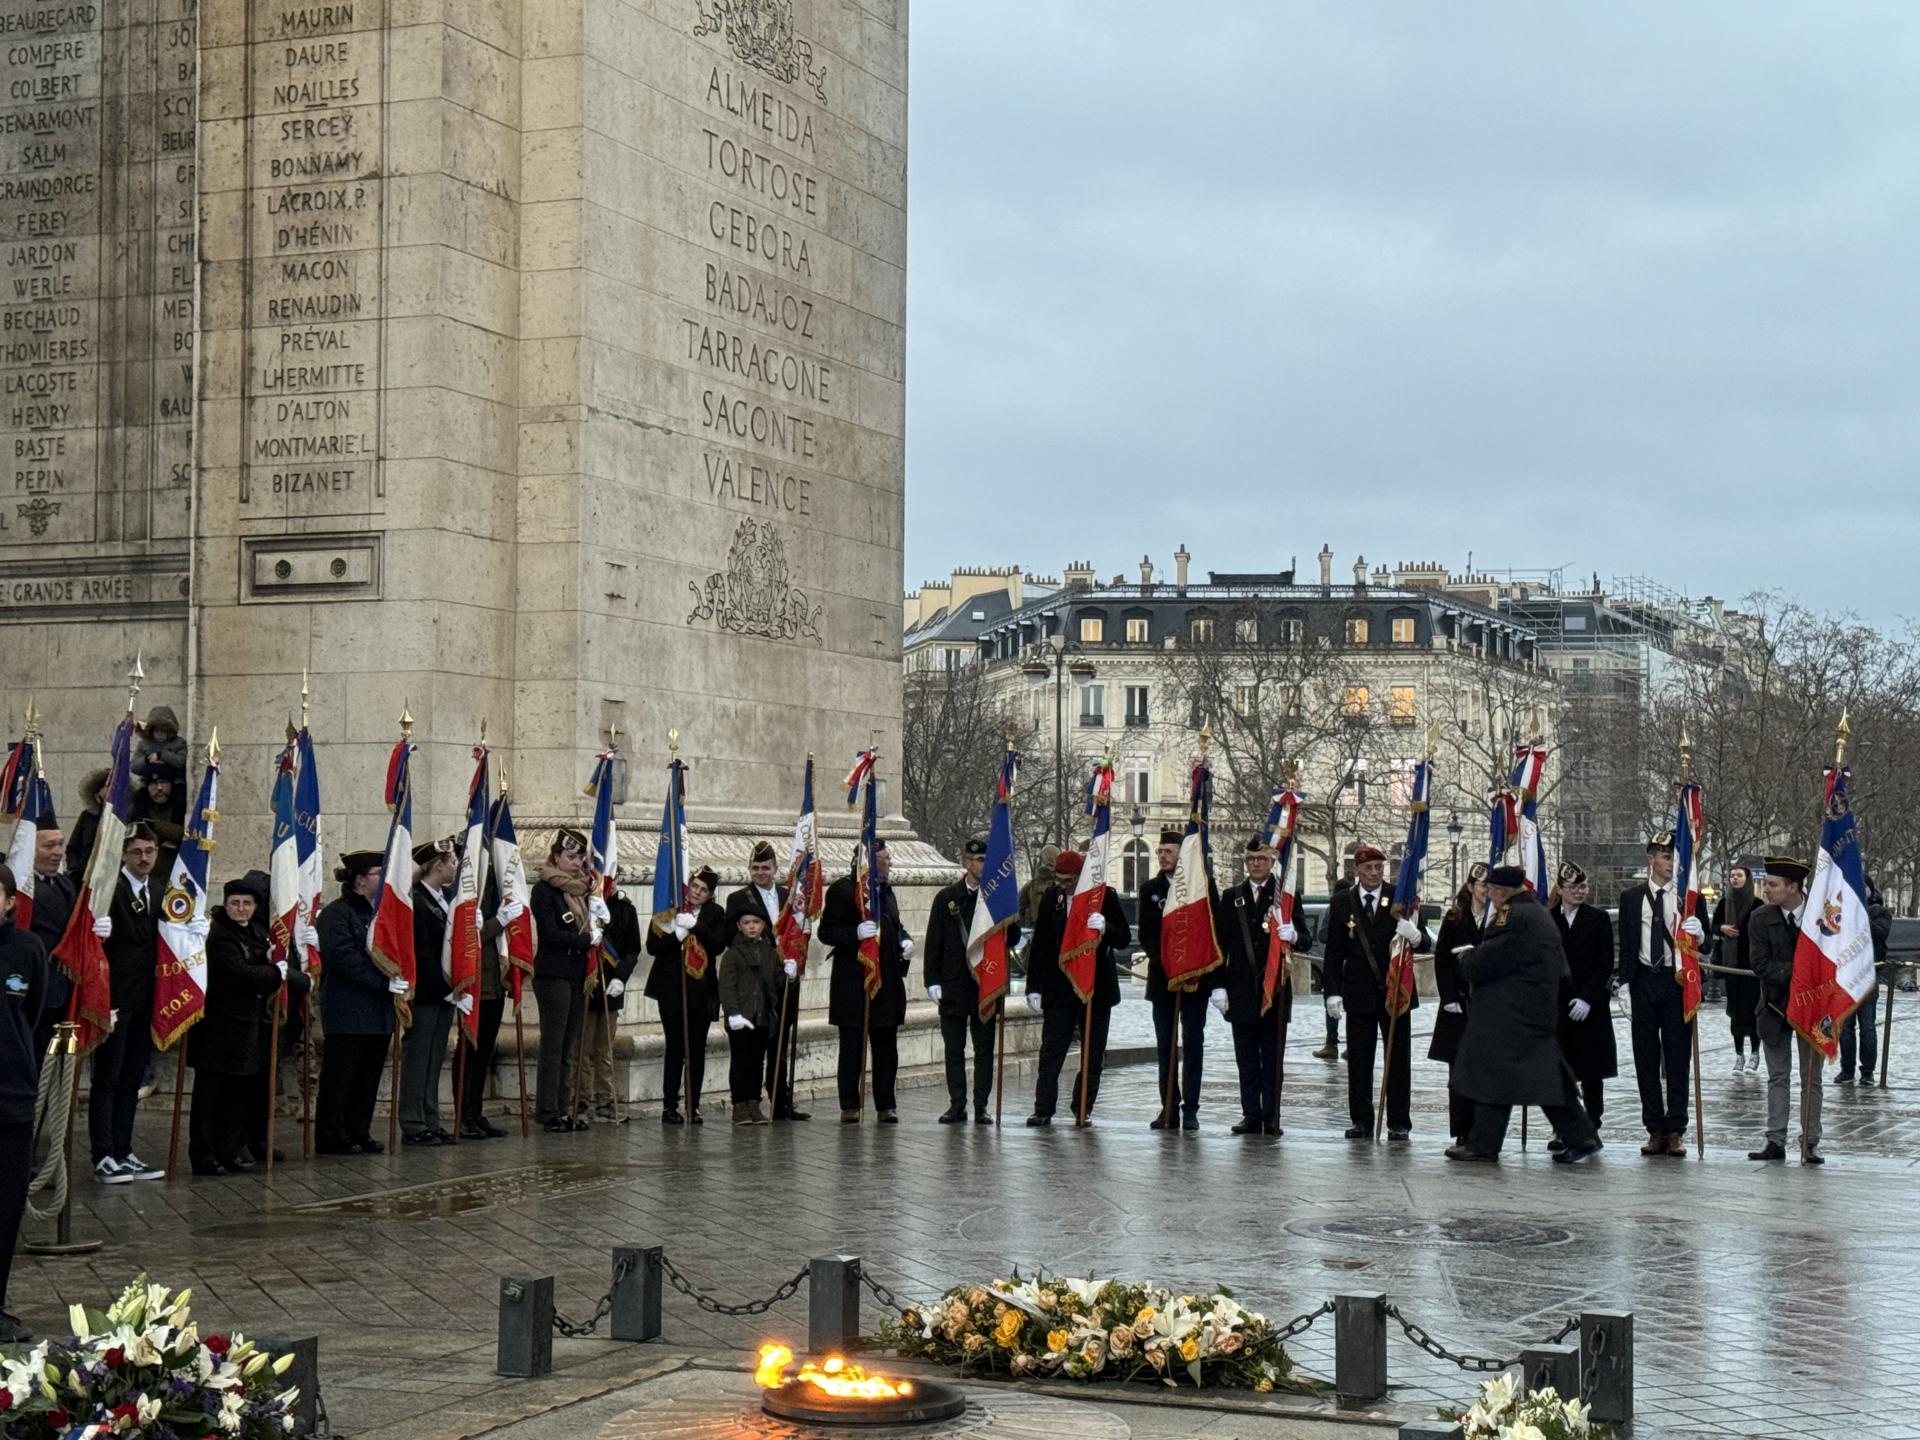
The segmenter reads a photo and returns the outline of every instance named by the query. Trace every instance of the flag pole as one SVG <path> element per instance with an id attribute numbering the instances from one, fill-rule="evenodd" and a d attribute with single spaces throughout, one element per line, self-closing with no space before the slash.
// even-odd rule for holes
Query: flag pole
<path id="1" fill-rule="evenodd" d="M 176 1061 L 176 1071 L 171 1111 L 170 1134 L 166 1178 L 170 1182 L 177 1177 L 180 1128 L 183 1107 L 185 1076 L 191 1035 L 190 1031 L 181 1033 L 180 1045 Z"/>
<path id="2" fill-rule="evenodd" d="M 676 914 L 685 901 L 684 860 L 680 850 L 683 797 L 680 790 L 678 752 L 680 731 L 670 727 L 668 734 L 669 755 L 669 850 L 673 871 L 676 900 Z M 679 967 L 682 1004 L 682 1099 L 687 1108 L 689 1125 L 693 1122 L 695 1106 L 691 1088 L 691 1056 L 690 1001 L 687 979 L 684 946 L 682 941 Z"/>
<path id="3" fill-rule="evenodd" d="M 285 1011 L 283 987 L 276 991 L 271 1010 L 270 1042 L 267 1054 L 268 1074 L 268 1105 L 266 1114 L 264 1167 L 268 1175 L 272 1173 L 275 1132 L 275 1114 L 278 1096 L 277 1085 L 279 1047 Z"/>
<path id="4" fill-rule="evenodd" d="M 1696 1158 L 1703 1160 L 1705 1151 L 1703 1093 L 1698 1015 L 1698 1006 L 1689 1021 L 1692 1070 L 1692 1083 L 1696 1141 Z M 1680 737 L 1680 768 L 1682 786 L 1692 782 L 1692 753 L 1690 739 L 1683 725 Z M 1693 855 L 1692 863 L 1697 867 L 1699 856 Z M 1680 903 L 1684 909 L 1686 897 L 1682 895 Z M 1681 924 L 1690 917 L 1682 915 Z"/>
<path id="5" fill-rule="evenodd" d="M 302 1014 L 300 1071 L 302 1144 L 303 1159 L 311 1159 L 313 1151 L 312 1064 L 313 1019 L 315 998 L 310 986 Z M 304 667 L 301 697 L 301 732 L 308 735 L 310 744 L 310 674 Z M 317 816 L 315 842 L 318 849 L 318 820 Z"/>
<path id="6" fill-rule="evenodd" d="M 1285 1049 L 1292 997 L 1290 963 L 1293 946 L 1289 943 L 1276 984 L 1276 1049 L 1275 1060 L 1276 1072 L 1272 1110 L 1275 1128 L 1280 1129 L 1279 1116 L 1284 1083 Z M 1298 806 L 1301 802 L 1295 799 L 1295 808 L 1288 822 L 1288 831 L 1281 856 L 1276 859 L 1287 868 L 1276 874 L 1276 900 L 1288 891 L 1290 876 L 1286 873 L 1293 865 L 1292 842 L 1298 823 Z M 1297 794 L 1300 780 L 1298 759 L 1288 762 L 1285 772 L 1285 790 Z M 1176 1011 L 1175 1032 L 1177 1037 L 1178 1016 Z"/>
<path id="7" fill-rule="evenodd" d="M 1789 1037 L 1801 1056 L 1801 1131 L 1800 1140 L 1801 1160 L 1804 1165 L 1811 1155 L 1813 1142 L 1811 1135 L 1813 1086 L 1816 1082 L 1815 1076 L 1824 1072 L 1825 1054 L 1795 1030 Z M 1836 744 L 1833 768 L 1837 777 L 1843 766 L 1850 734 L 1849 711 L 1845 707 L 1836 729 Z M 1885 1056 L 1881 1060 L 1884 1078 Z"/>
<path id="8" fill-rule="evenodd" d="M 523 1140 L 530 1137 L 530 1114 L 526 1081 L 526 1072 L 523 1013 L 521 995 L 525 982 L 524 975 L 513 988 L 515 1041 L 518 1104 Z M 501 768 L 500 794 L 503 801 L 507 798 L 509 788 L 507 771 L 504 762 Z M 502 973 L 503 986 L 512 976 L 513 962 L 510 954 L 505 957 Z"/>
<path id="9" fill-rule="evenodd" d="M 1162 1113 L 1163 1129 L 1179 1130 L 1179 1120 L 1174 1100 L 1175 1078 L 1178 1072 L 1179 1054 L 1180 1015 L 1185 993 L 1169 988 L 1168 995 L 1172 1002 L 1171 1011 L 1170 1040 L 1167 1071 L 1162 1088 Z"/>

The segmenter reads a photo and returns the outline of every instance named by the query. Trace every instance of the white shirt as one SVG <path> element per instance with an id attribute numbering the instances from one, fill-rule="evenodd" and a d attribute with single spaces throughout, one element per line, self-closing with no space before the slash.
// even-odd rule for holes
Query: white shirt
<path id="1" fill-rule="evenodd" d="M 767 887 L 755 886 L 756 890 L 767 915 L 775 919 L 779 917 L 780 909 L 777 891 L 774 887 Z"/>
<path id="2" fill-rule="evenodd" d="M 1570 926 L 1578 912 L 1579 907 L 1576 905 L 1570 905 L 1563 902 L 1560 908 L 1564 917 Z"/>
<path id="3" fill-rule="evenodd" d="M 151 877 L 136 877 L 123 866 L 122 873 L 139 905 L 144 908 L 153 902 L 149 889 Z"/>
<path id="4" fill-rule="evenodd" d="M 1640 926 L 1640 958 L 1643 965 L 1649 965 L 1652 951 L 1652 920 L 1655 896 L 1660 897 L 1660 904 L 1667 934 L 1665 950 L 1658 968 L 1670 968 L 1673 962 L 1674 948 L 1672 943 L 1677 921 L 1674 883 L 1671 879 L 1663 885 L 1656 885 L 1648 879 L 1648 897 L 1643 905 Z"/>

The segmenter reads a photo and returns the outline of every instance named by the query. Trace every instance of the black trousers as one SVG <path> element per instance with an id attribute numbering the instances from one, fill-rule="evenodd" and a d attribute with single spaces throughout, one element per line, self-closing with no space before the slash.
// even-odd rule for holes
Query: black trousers
<path id="1" fill-rule="evenodd" d="M 896 1110 L 896 1083 L 898 1067 L 898 1026 L 871 1026 L 867 1032 L 871 1066 L 868 1092 L 876 1112 L 882 1113 Z M 843 1112 L 858 1113 L 862 1107 L 860 1088 L 862 1026 L 840 1026 L 837 1079 L 840 1105 Z"/>
<path id="2" fill-rule="evenodd" d="M 246 1142 L 246 1120 L 253 1087 L 262 1078 L 258 1075 L 230 1075 L 195 1069 L 189 1117 L 189 1159 L 197 1165 L 222 1164 L 234 1157 Z"/>
<path id="3" fill-rule="evenodd" d="M 1453 1087 L 1450 1082 L 1448 1092 L 1449 1136 L 1458 1142 L 1464 1143 L 1471 1132 L 1477 1109 L 1476 1103 Z"/>
<path id="4" fill-rule="evenodd" d="M 30 1121 L 0 1123 L 0 1309 L 4 1308 L 13 1260 L 24 1213 L 32 1165 L 32 1125 Z"/>
<path id="5" fill-rule="evenodd" d="M 1632 984 L 1630 1030 L 1636 1077 L 1642 1108 L 1642 1124 L 1651 1133 L 1684 1134 L 1688 1121 L 1691 1044 L 1690 1030 L 1685 1020 L 1682 992 L 1669 969 L 1643 972 Z"/>
<path id="6" fill-rule="evenodd" d="M 138 1092 L 153 1050 L 147 1013 L 138 1008 L 132 1013 L 122 1013 L 118 1023 L 93 1052 L 88 1120 L 91 1151 L 94 1164 L 105 1158 L 123 1159 L 133 1151 L 133 1127 L 138 1104 Z"/>
<path id="7" fill-rule="evenodd" d="M 327 1034 L 315 1113 L 316 1145 L 327 1149 L 371 1138 L 372 1119 L 391 1043 L 389 1034 Z"/>
<path id="8" fill-rule="evenodd" d="M 792 1078 L 795 1063 L 794 1048 L 796 1044 L 799 1021 L 799 1002 L 796 982 L 788 980 L 785 996 L 784 1036 L 769 1036 L 766 1057 L 765 1088 L 776 1115 L 790 1112 L 792 1108 Z"/>
<path id="9" fill-rule="evenodd" d="M 688 1111 L 698 1111 L 703 1089 L 707 1050 L 711 1022 L 699 1008 L 693 1012 L 688 1023 L 683 1027 L 686 1016 L 670 1007 L 663 1007 L 662 1025 L 664 1041 L 662 1100 L 664 1110 L 679 1110 L 683 1076 L 686 1081 L 686 1101 Z"/>
<path id="10" fill-rule="evenodd" d="M 491 1069 L 507 999 L 503 996 L 477 1000 L 477 1032 L 474 1045 L 467 1054 L 462 1082 L 461 1112 L 464 1122 L 479 1118 Z"/>
<path id="11" fill-rule="evenodd" d="M 1574 1088 L 1569 1077 L 1562 1103 L 1540 1107 L 1556 1134 L 1571 1148 L 1584 1149 L 1594 1144 L 1598 1136 L 1581 1105 L 1575 1102 Z M 1476 1103 L 1473 1124 L 1465 1142 L 1466 1148 L 1478 1155 L 1493 1156 L 1500 1152 L 1511 1117 L 1512 1106 Z"/>
<path id="12" fill-rule="evenodd" d="M 768 1046 L 767 1034 L 759 1029 L 737 1030 L 728 1029 L 727 1035 L 729 1050 L 729 1076 L 730 1098 L 735 1107 L 757 1103 L 761 1098 Z"/>
<path id="13" fill-rule="evenodd" d="M 1278 1126 L 1277 1095 L 1279 1049 L 1276 1014 L 1270 1014 L 1258 1020 L 1232 1024 L 1232 1028 L 1243 1118 L 1266 1125 Z"/>
<path id="14" fill-rule="evenodd" d="M 1158 1086 L 1163 1110 L 1169 1098 L 1168 1086 L 1176 1006 L 1179 1018 L 1180 1072 L 1173 1082 L 1171 1093 L 1171 1112 L 1189 1119 L 1197 1117 L 1201 1090 L 1205 1042 L 1205 1027 L 1209 1009 L 1206 993 L 1200 991 L 1177 993 L 1169 991 L 1155 998 L 1152 1003 L 1156 1037 Z"/>
<path id="15" fill-rule="evenodd" d="M 1375 1054 L 1388 1030 L 1389 1017 L 1384 1008 L 1371 1014 L 1349 1015 L 1348 1038 L 1348 1080 L 1351 1126 L 1372 1133 L 1375 1121 Z M 1412 1047 L 1410 1013 L 1393 1022 L 1394 1040 L 1388 1064 L 1386 1118 L 1389 1131 L 1410 1131 L 1410 1059 Z"/>
<path id="16" fill-rule="evenodd" d="M 996 1029 L 994 1019 L 981 1020 L 975 1009 L 963 1014 L 940 1013 L 940 1025 L 944 1052 L 945 1076 L 950 1106 L 957 1110 L 965 1110 L 968 1100 L 966 1054 L 967 1040 L 971 1037 L 973 1049 L 973 1107 L 976 1113 L 986 1114 L 991 1098 L 994 1080 Z"/>
<path id="17" fill-rule="evenodd" d="M 270 1080 L 277 1068 L 272 1049 L 270 1024 L 262 1026 L 259 1052 L 266 1058 L 257 1072 L 247 1077 L 238 1099 L 243 1139 L 257 1161 L 266 1157 L 267 1120 L 270 1096 Z M 290 1097 L 297 1102 L 301 1094 L 301 1067 L 308 1062 L 302 1051 L 307 1013 L 305 1004 L 297 1004 L 284 1018 L 280 1031 L 279 1058 L 290 1063 L 293 1073 L 281 1075 L 272 1081 L 276 1102 Z M 276 1127 L 276 1136 L 283 1151 L 289 1128 L 298 1139 L 300 1125 L 296 1121 Z"/>
<path id="18" fill-rule="evenodd" d="M 1580 1081 L 1580 1097 L 1587 1116 L 1597 1132 L 1604 1113 L 1603 1081 L 1598 1079 Z"/>
<path id="19" fill-rule="evenodd" d="M 1043 1012 L 1043 1025 L 1036 1083 L 1034 1114 L 1053 1117 L 1058 1103 L 1059 1080 L 1067 1053 L 1081 1038 L 1087 1011 L 1083 1006 L 1064 999 L 1047 1004 Z M 1096 1003 L 1092 1008 L 1086 1056 L 1087 1095 L 1084 1110 L 1091 1116 L 1097 1098 L 1109 1031 L 1111 1008 Z M 1081 1111 L 1079 1072 L 1075 1076 L 1072 1108 L 1076 1118 Z"/>

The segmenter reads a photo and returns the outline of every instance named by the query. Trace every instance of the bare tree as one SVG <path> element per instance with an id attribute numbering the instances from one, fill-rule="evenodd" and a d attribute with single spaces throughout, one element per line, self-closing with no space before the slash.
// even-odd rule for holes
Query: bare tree
<path id="1" fill-rule="evenodd" d="M 904 688 L 901 778 L 903 811 L 920 835 L 945 855 L 957 858 L 967 838 L 986 826 L 994 802 L 1001 763 L 1010 734 L 1017 749 L 1034 740 L 1034 729 L 1018 709 L 998 698 L 982 664 L 977 663 L 907 675 Z"/>

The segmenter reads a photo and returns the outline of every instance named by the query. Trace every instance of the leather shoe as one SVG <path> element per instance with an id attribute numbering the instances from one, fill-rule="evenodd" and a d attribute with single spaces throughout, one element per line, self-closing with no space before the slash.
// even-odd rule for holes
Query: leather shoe
<path id="1" fill-rule="evenodd" d="M 1269 1136 L 1276 1137 L 1284 1136 L 1284 1131 L 1277 1123 L 1271 1122 L 1266 1122 L 1262 1128 L 1262 1133 Z"/>
<path id="2" fill-rule="evenodd" d="M 371 1155 L 384 1153 L 386 1148 L 385 1144 L 370 1137 L 364 1137 L 352 1142 L 352 1153 Z"/>
<path id="3" fill-rule="evenodd" d="M 790 1105 L 776 1108 L 773 1115 L 774 1120 L 805 1121 L 811 1119 L 811 1113 L 797 1110 Z"/>
<path id="4" fill-rule="evenodd" d="M 257 1168 L 249 1152 L 242 1151 L 219 1162 L 228 1173 L 251 1173 Z"/>
<path id="5" fill-rule="evenodd" d="M 1641 1147 L 1639 1153 L 1644 1156 L 1661 1156 L 1667 1153 L 1667 1138 L 1664 1133 L 1656 1132 L 1650 1132 L 1648 1141 Z"/>
<path id="6" fill-rule="evenodd" d="M 704 1125 L 704 1119 L 700 1110 L 696 1107 L 692 1107 L 689 1112 L 689 1123 L 696 1126 Z"/>
<path id="7" fill-rule="evenodd" d="M 1184 1131 L 1193 1132 L 1199 1131 L 1200 1126 L 1197 1115 L 1188 1115 L 1183 1117 L 1181 1127 Z"/>
<path id="8" fill-rule="evenodd" d="M 212 1161 L 196 1160 L 191 1162 L 191 1171 L 194 1176 L 205 1177 L 215 1177 L 222 1176 L 228 1173 L 226 1167 L 219 1163 Z"/>
<path id="9" fill-rule="evenodd" d="M 545 1122 L 542 1128 L 548 1133 L 573 1133 L 573 1127 L 571 1122 L 563 1118 L 554 1118 Z"/>
<path id="10" fill-rule="evenodd" d="M 840 1114 L 842 1124 L 855 1124 L 860 1123 L 862 1116 L 861 1111 L 843 1109 Z"/>
<path id="11" fill-rule="evenodd" d="M 1566 1143 L 1556 1135 L 1548 1141 L 1547 1150 L 1551 1153 L 1556 1155 L 1566 1150 Z"/>
<path id="12" fill-rule="evenodd" d="M 315 1146 L 315 1152 L 320 1155 L 335 1156 L 341 1156 L 359 1153 L 356 1146 L 351 1141 L 338 1141 L 334 1142 L 318 1141 Z"/>
<path id="13" fill-rule="evenodd" d="M 1767 1142 L 1760 1151 L 1749 1152 L 1748 1159 L 1755 1161 L 1784 1161 L 1786 1157 L 1784 1148 L 1778 1144 Z"/>
<path id="14" fill-rule="evenodd" d="M 1684 1134 L 1679 1133 L 1668 1134 L 1666 1152 L 1670 1157 L 1685 1158 L 1687 1151 Z"/>
<path id="15" fill-rule="evenodd" d="M 1371 1132 L 1363 1127 L 1351 1126 L 1345 1129 L 1344 1138 L 1351 1140 L 1366 1140 L 1371 1138 Z"/>
<path id="16" fill-rule="evenodd" d="M 879 1111 L 877 1118 L 877 1123 L 886 1124 L 898 1124 L 898 1118 L 897 1112 L 892 1110 Z"/>
<path id="17" fill-rule="evenodd" d="M 1388 1140 L 1393 1143 L 1406 1143 L 1410 1142 L 1411 1131 L 1406 1129 L 1389 1129 L 1388 1134 Z"/>
<path id="18" fill-rule="evenodd" d="M 1575 1164 L 1582 1163 L 1602 1148 L 1597 1142 L 1591 1145 L 1574 1148 L 1564 1146 L 1552 1156 L 1555 1164 Z"/>
<path id="19" fill-rule="evenodd" d="M 1334 1046 L 1324 1045 L 1311 1052 L 1314 1058 L 1326 1060 L 1334 1060 L 1337 1056 L 1337 1051 Z"/>
<path id="20" fill-rule="evenodd" d="M 685 1124 L 682 1112 L 676 1108 L 670 1107 L 663 1110 L 661 1114 L 661 1122 L 666 1125 L 681 1125 Z"/>
<path id="21" fill-rule="evenodd" d="M 975 1113 L 973 1122 L 977 1125 L 991 1125 L 993 1122 L 989 1113 L 983 1109 Z"/>
<path id="22" fill-rule="evenodd" d="M 422 1132 L 403 1137 L 403 1145 L 410 1148 L 419 1147 L 436 1147 L 445 1143 L 436 1132 Z"/>
<path id="23" fill-rule="evenodd" d="M 460 1134 L 463 1140 L 475 1141 L 495 1138 L 504 1133 L 494 1128 L 475 1121 L 466 1121 L 461 1125 Z"/>
<path id="24" fill-rule="evenodd" d="M 1826 1158 L 1817 1151 L 1809 1151 L 1805 1156 L 1802 1163 L 1812 1165 L 1824 1165 Z"/>
<path id="25" fill-rule="evenodd" d="M 1497 1157 L 1476 1152 L 1465 1146 L 1449 1146 L 1445 1152 L 1446 1159 L 1468 1163 L 1497 1163 Z"/>
<path id="26" fill-rule="evenodd" d="M 1245 1117 L 1240 1121 L 1230 1127 L 1230 1134 L 1241 1135 L 1259 1133 L 1261 1129 L 1261 1122 L 1255 1119 Z"/>
<path id="27" fill-rule="evenodd" d="M 937 1117 L 937 1123 L 944 1125 L 962 1123 L 966 1120 L 966 1112 L 963 1106 L 951 1106 Z"/>
<path id="28" fill-rule="evenodd" d="M 1033 1114 L 1026 1119 L 1025 1124 L 1030 1127 L 1046 1127 L 1051 1125 L 1052 1117 L 1047 1115 Z"/>
<path id="29" fill-rule="evenodd" d="M 1169 1122 L 1168 1118 L 1163 1111 L 1150 1121 L 1149 1128 L 1156 1131 L 1176 1128 Z"/>

